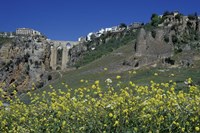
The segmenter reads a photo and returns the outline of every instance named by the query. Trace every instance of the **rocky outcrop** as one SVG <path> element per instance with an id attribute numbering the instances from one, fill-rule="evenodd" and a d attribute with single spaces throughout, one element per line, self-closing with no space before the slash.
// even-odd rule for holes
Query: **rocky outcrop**
<path id="1" fill-rule="evenodd" d="M 83 44 L 77 45 L 71 49 L 69 51 L 69 56 L 70 58 L 68 64 L 70 66 L 74 66 L 78 60 L 79 61 L 81 59 L 85 51 L 86 52 L 88 49 L 85 43 L 81 43 Z"/>
<path id="2" fill-rule="evenodd" d="M 0 86 L 1 87 L 8 89 L 6 90 L 12 92 L 14 88 L 15 89 L 18 91 L 24 91 L 25 88 L 29 89 L 33 87 L 37 87 L 39 88 L 43 86 L 47 81 L 48 73 L 50 66 L 49 68 L 50 56 L 50 45 L 46 39 L 41 36 L 35 37 L 27 36 L 19 37 L 21 36 L 13 38 L 11 42 L 3 44 L 0 50 L 0 61 L 1 65 L 0 72 L 0 82 L 4 84 Z"/>
<path id="3" fill-rule="evenodd" d="M 146 31 L 146 30 L 142 28 L 140 30 L 138 34 L 134 48 L 134 60 L 131 61 L 132 66 L 135 68 L 139 68 L 143 66 L 150 65 L 154 64 L 160 60 L 172 57 L 174 52 L 173 51 L 173 44 L 170 37 L 167 43 L 164 38 L 165 38 L 166 34 L 168 37 L 171 33 L 166 29 L 156 29 L 152 31 Z"/>
<path id="4" fill-rule="evenodd" d="M 138 57 L 144 56 L 147 57 L 151 58 L 151 57 L 156 59 L 157 58 L 167 58 L 173 55 L 173 47 L 171 42 L 169 41 L 167 44 L 164 40 L 164 35 L 165 37 L 166 33 L 163 29 L 158 29 L 152 32 L 150 31 L 146 31 L 142 28 L 139 33 L 137 39 L 135 46 L 135 56 Z M 156 35 L 153 35 L 154 34 Z"/>
<path id="5" fill-rule="evenodd" d="M 144 25 L 144 28 L 141 28 L 138 34 L 134 48 L 135 55 L 134 56 L 134 60 L 132 61 L 132 65 L 137 67 L 146 65 L 154 63 L 161 61 L 165 64 L 169 64 L 173 65 L 177 64 L 183 67 L 187 67 L 192 66 L 193 62 L 191 58 L 187 58 L 187 59 L 182 58 L 178 60 L 172 60 L 171 57 L 181 52 L 189 52 L 195 50 L 199 50 L 200 33 L 199 30 L 200 25 L 200 21 L 195 15 L 191 16 L 184 16 L 180 14 L 174 15 L 170 14 L 172 15 L 165 15 L 160 19 L 164 22 L 156 27 L 146 28 Z"/>

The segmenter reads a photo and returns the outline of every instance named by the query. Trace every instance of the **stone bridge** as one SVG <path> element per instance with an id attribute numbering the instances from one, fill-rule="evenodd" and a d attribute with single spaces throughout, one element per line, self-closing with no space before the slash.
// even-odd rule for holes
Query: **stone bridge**
<path id="1" fill-rule="evenodd" d="M 53 70 L 63 70 L 67 68 L 67 64 L 69 60 L 69 54 L 68 56 L 69 50 L 69 49 L 73 47 L 74 46 L 79 44 L 79 42 L 67 41 L 62 41 L 50 40 L 51 48 L 50 65 L 50 66 L 52 69 Z"/>

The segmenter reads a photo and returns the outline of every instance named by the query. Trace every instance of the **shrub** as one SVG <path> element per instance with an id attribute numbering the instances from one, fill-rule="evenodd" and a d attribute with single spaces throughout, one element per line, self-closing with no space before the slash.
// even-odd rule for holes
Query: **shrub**
<path id="1" fill-rule="evenodd" d="M 172 41 L 175 45 L 178 41 L 178 39 L 176 35 L 172 35 Z"/>
<path id="2" fill-rule="evenodd" d="M 155 27 L 158 26 L 159 22 L 160 24 L 161 18 L 156 14 L 152 14 L 151 19 L 151 25 Z"/>
<path id="3" fill-rule="evenodd" d="M 127 28 L 127 25 L 124 23 L 120 23 L 119 27 L 122 28 Z"/>
<path id="4" fill-rule="evenodd" d="M 169 41 L 169 36 L 167 35 L 164 36 L 164 40 L 167 44 Z"/>
<path id="5" fill-rule="evenodd" d="M 163 13 L 163 17 L 170 15 L 173 15 L 173 12 L 166 11 Z"/>
<path id="6" fill-rule="evenodd" d="M 13 41 L 12 40 L 12 39 L 4 37 L 0 37 L 0 49 L 3 44 Z"/>
<path id="7" fill-rule="evenodd" d="M 189 16 L 188 14 L 188 19 L 191 20 L 195 20 L 196 18 L 195 14 L 190 14 Z"/>
<path id="8" fill-rule="evenodd" d="M 152 37 L 155 38 L 156 36 L 156 32 L 157 31 L 153 30 L 151 32 Z"/>
<path id="9" fill-rule="evenodd" d="M 175 19 L 179 20 L 180 21 L 183 15 L 181 14 L 177 14 L 175 17 Z"/>

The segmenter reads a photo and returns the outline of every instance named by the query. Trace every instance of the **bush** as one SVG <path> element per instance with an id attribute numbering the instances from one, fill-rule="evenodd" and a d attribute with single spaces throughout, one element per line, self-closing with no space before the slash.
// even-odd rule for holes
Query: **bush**
<path id="1" fill-rule="evenodd" d="M 183 15 L 181 14 L 177 14 L 175 17 L 175 19 L 179 20 L 180 21 Z"/>
<path id="2" fill-rule="evenodd" d="M 50 75 L 49 74 L 47 78 L 49 82 L 51 79 L 52 81 L 52 76 Z"/>
<path id="3" fill-rule="evenodd" d="M 189 16 L 188 14 L 188 19 L 191 20 L 195 20 L 196 18 L 195 14 L 190 14 Z"/>
<path id="4" fill-rule="evenodd" d="M 167 35 L 164 36 L 164 41 L 167 43 L 169 43 L 169 36 Z"/>
<path id="5" fill-rule="evenodd" d="M 12 39 L 4 37 L 0 37 L 0 49 L 3 44 L 13 41 L 12 40 Z"/>
<path id="6" fill-rule="evenodd" d="M 155 27 L 157 27 L 161 20 L 161 18 L 156 14 L 152 14 L 151 19 L 151 25 Z"/>
<path id="7" fill-rule="evenodd" d="M 176 49 L 175 50 L 175 54 L 177 54 L 182 52 L 182 49 L 180 48 Z"/>
<path id="8" fill-rule="evenodd" d="M 172 41 L 175 45 L 178 41 L 178 39 L 176 35 L 172 35 Z"/>
<path id="9" fill-rule="evenodd" d="M 119 27 L 122 28 L 127 28 L 127 25 L 124 23 L 120 23 Z"/>
<path id="10" fill-rule="evenodd" d="M 155 38 L 156 36 L 156 32 L 157 31 L 153 30 L 151 32 L 152 37 Z"/>
<path id="11" fill-rule="evenodd" d="M 163 13 L 163 17 L 170 15 L 173 15 L 173 12 L 166 11 Z"/>

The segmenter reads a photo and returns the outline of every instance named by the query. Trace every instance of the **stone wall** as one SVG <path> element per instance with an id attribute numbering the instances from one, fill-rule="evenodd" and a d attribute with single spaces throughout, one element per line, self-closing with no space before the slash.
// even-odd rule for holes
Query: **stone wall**
<path id="1" fill-rule="evenodd" d="M 63 70 L 67 68 L 67 64 L 69 60 L 69 49 L 70 49 L 74 46 L 78 45 L 79 43 L 80 42 L 66 41 L 51 41 L 53 40 L 49 41 L 51 45 L 51 53 L 50 62 L 50 66 L 53 70 L 57 70 L 59 69 Z M 61 59 L 62 57 L 61 61 L 62 59 L 60 66 L 57 62 L 58 56 L 58 50 L 61 49 L 62 49 L 62 56 Z"/>

